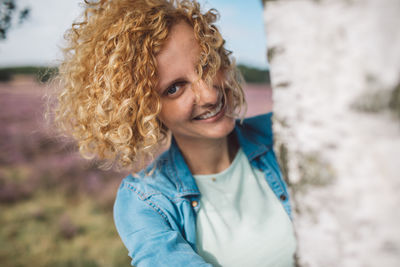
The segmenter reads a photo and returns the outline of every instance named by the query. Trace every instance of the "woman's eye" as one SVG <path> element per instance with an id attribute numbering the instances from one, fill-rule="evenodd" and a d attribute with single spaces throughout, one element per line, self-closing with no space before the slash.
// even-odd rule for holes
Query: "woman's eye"
<path id="1" fill-rule="evenodd" d="M 180 86 L 176 85 L 171 86 L 167 91 L 167 94 L 170 95 L 172 95 L 178 92 L 180 88 Z"/>
<path id="2" fill-rule="evenodd" d="M 185 84 L 181 82 L 180 83 L 176 83 L 171 86 L 166 90 L 165 94 L 169 96 L 173 96 L 179 93 L 179 91 L 183 88 L 181 87 Z"/>

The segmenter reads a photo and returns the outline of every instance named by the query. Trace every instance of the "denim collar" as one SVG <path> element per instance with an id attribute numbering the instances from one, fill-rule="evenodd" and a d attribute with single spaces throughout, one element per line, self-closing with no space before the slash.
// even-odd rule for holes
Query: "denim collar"
<path id="1" fill-rule="evenodd" d="M 178 146 L 175 139 L 172 137 L 171 145 L 168 151 L 168 158 L 166 166 L 166 170 L 170 178 L 177 186 L 179 196 L 200 195 L 200 192 Z M 265 133 L 254 132 L 246 128 L 254 128 L 245 122 L 243 124 L 238 121 L 236 121 L 234 132 L 243 151 L 252 164 L 252 161 L 272 148 L 272 138 L 268 138 L 268 135 L 273 133 Z"/>
<path id="2" fill-rule="evenodd" d="M 188 165 L 187 165 L 179 148 L 174 137 L 172 137 L 171 145 L 168 151 L 168 160 L 166 166 L 166 170 L 170 178 L 176 185 L 180 196 L 195 195 L 200 195 L 200 193 L 193 177 L 189 169 Z"/>
<path id="3" fill-rule="evenodd" d="M 272 139 L 272 134 L 271 130 L 265 127 L 261 127 L 261 131 L 259 125 L 257 125 L 258 121 L 254 120 L 255 125 L 249 120 L 242 123 L 239 121 L 236 122 L 235 130 L 234 131 L 240 145 L 247 157 L 250 163 L 255 159 L 265 153 L 272 148 L 273 144 Z M 253 118 L 258 120 L 258 117 Z M 262 124 L 266 122 L 261 121 Z"/>

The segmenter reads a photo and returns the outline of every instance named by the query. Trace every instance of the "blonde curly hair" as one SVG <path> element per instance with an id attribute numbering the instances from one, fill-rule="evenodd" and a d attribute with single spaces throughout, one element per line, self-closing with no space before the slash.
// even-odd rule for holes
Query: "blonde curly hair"
<path id="1" fill-rule="evenodd" d="M 193 27 L 197 39 L 201 48 L 197 70 L 201 78 L 210 82 L 219 70 L 225 75 L 224 92 L 228 103 L 237 116 L 245 105 L 240 77 L 233 61 L 229 57 L 231 52 L 224 48 L 224 41 L 214 23 L 219 15 L 213 8 L 202 14 L 199 4 L 195 1 L 175 0 L 100 0 L 96 2 L 85 0 L 85 10 L 82 17 L 82 21 L 74 23 L 65 35 L 66 46 L 63 50 L 64 58 L 59 67 L 60 92 L 55 110 L 55 120 L 59 129 L 72 135 L 78 142 L 79 151 L 86 158 L 96 158 L 108 164 L 102 166 L 106 168 L 114 165 L 125 168 L 132 168 L 134 163 L 147 162 L 167 139 L 167 131 L 158 118 L 161 107 L 159 96 L 155 89 L 158 82 L 156 56 L 160 51 L 172 26 L 183 20 Z"/>

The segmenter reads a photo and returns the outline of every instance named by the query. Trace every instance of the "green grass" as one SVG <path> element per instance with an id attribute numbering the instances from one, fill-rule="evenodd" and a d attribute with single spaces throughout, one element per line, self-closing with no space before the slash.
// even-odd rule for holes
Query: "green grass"
<path id="1" fill-rule="evenodd" d="M 92 199 L 84 195 L 69 199 L 65 194 L 55 191 L 37 192 L 30 200 L 23 200 L 11 205 L 1 204 L 0 227 L 0 261 L 3 266 L 13 267 L 24 266 L 129 266 L 130 260 L 125 249 L 116 232 L 112 218 L 111 212 L 98 207 Z"/>

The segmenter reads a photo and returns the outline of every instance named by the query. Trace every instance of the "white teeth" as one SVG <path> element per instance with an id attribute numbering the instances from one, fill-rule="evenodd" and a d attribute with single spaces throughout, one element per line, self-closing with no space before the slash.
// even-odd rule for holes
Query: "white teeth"
<path id="1" fill-rule="evenodd" d="M 212 111 L 211 111 L 204 115 L 200 116 L 199 116 L 195 119 L 206 119 L 210 118 L 214 116 L 220 112 L 223 106 L 223 101 L 220 101 L 220 102 L 216 108 Z"/>

